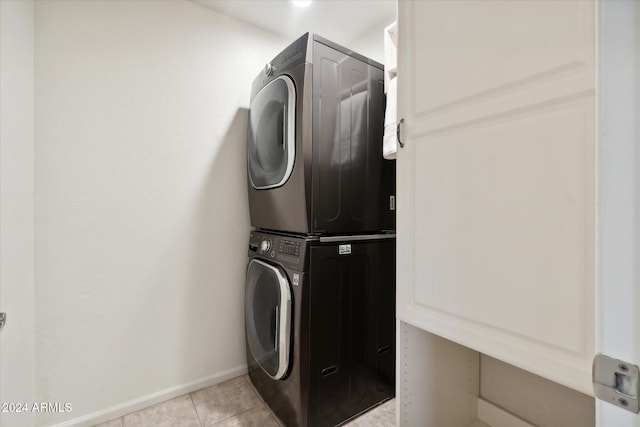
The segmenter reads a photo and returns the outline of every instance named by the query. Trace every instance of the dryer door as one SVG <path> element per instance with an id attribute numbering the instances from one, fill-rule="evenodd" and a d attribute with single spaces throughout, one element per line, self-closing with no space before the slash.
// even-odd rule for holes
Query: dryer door
<path id="1" fill-rule="evenodd" d="M 291 292 L 288 279 L 280 268 L 255 259 L 249 263 L 247 270 L 245 308 L 247 341 L 253 357 L 267 374 L 275 379 L 283 379 L 288 372 L 291 334 Z"/>
<path id="2" fill-rule="evenodd" d="M 288 179 L 293 169 L 295 154 L 295 108 L 296 96 L 295 87 L 290 77 L 280 76 L 261 89 L 253 99 L 250 106 L 248 132 L 248 169 L 250 182 L 254 188 L 259 189 L 275 188 L 283 185 Z"/>

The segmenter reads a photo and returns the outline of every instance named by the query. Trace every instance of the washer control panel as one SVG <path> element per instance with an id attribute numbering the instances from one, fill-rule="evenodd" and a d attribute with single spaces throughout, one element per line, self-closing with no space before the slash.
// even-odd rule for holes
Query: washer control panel
<path id="1" fill-rule="evenodd" d="M 298 257 L 300 254 L 300 243 L 295 241 L 288 240 L 282 239 L 280 241 L 278 251 L 283 254 Z"/>
<path id="2" fill-rule="evenodd" d="M 299 268 L 300 263 L 304 261 L 305 245 L 305 240 L 299 239 L 294 236 L 280 235 L 260 232 L 255 230 L 251 232 L 249 240 L 249 256 L 258 256 L 280 262 L 293 268 Z"/>

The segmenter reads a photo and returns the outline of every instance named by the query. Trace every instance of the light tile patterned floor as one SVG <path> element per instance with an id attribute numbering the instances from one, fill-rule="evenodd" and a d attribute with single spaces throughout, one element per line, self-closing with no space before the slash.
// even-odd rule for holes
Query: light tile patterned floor
<path id="1" fill-rule="evenodd" d="M 95 427 L 277 427 L 281 425 L 268 409 L 249 383 L 246 375 L 154 405 L 101 424 Z M 391 400 L 365 414 L 346 425 L 345 427 L 391 427 L 395 425 L 395 400 Z"/>

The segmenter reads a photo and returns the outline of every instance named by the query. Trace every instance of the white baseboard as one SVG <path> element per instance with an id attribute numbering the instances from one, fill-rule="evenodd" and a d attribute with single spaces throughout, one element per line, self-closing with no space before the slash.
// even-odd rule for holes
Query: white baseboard
<path id="1" fill-rule="evenodd" d="M 478 410 L 477 415 L 479 420 L 487 424 L 492 427 L 534 427 L 533 425 L 521 419 L 483 399 L 479 398 L 478 401 Z"/>
<path id="2" fill-rule="evenodd" d="M 130 413 L 144 408 L 191 392 L 217 384 L 227 380 L 247 373 L 247 366 L 243 365 L 213 375 L 209 377 L 201 379 L 185 384 L 172 387 L 133 399 L 123 403 L 57 424 L 51 427 L 87 427 L 120 417 Z"/>

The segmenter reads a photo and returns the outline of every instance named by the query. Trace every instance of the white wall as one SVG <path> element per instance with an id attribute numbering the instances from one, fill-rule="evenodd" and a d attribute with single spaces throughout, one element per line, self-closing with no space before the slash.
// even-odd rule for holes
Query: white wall
<path id="1" fill-rule="evenodd" d="M 245 133 L 250 84 L 265 63 L 286 46 L 288 41 L 187 1 L 57 1 L 35 2 L 35 271 L 37 387 L 40 401 L 72 403 L 72 413 L 42 415 L 41 425 L 72 419 L 106 418 L 133 407 L 241 373 L 245 366 L 243 292 L 249 222 L 246 187 Z"/>
<path id="2" fill-rule="evenodd" d="M 0 402 L 33 402 L 35 396 L 34 355 L 34 294 L 33 229 L 33 161 L 34 139 L 33 135 L 34 103 L 33 89 L 34 49 L 33 2 L 1 0 L 0 5 L 0 311 L 7 312 L 7 325 L 0 335 Z M 23 414 L 0 412 L 0 424 L 7 426 L 33 425 L 30 413 Z"/>
<path id="3" fill-rule="evenodd" d="M 361 35 L 358 39 L 351 42 L 345 46 L 350 49 L 367 57 L 384 64 L 384 29 L 398 19 L 395 15 L 388 18 L 388 19 L 380 22 L 365 33 Z"/>

